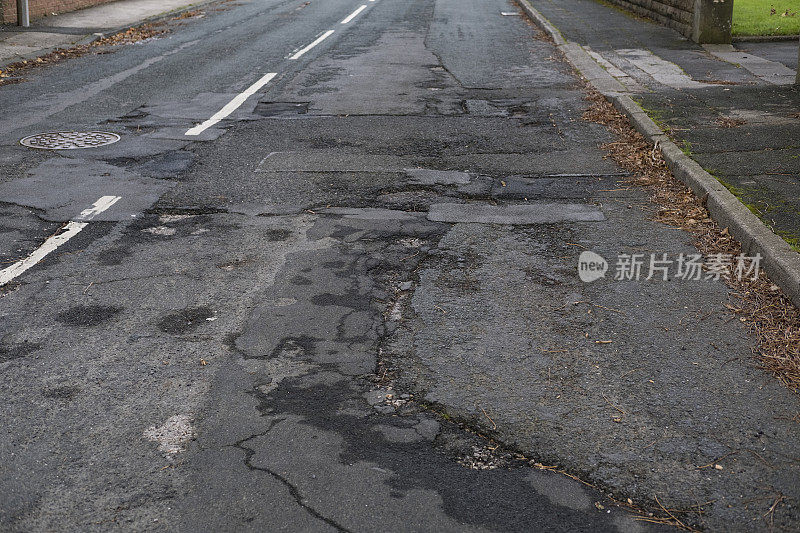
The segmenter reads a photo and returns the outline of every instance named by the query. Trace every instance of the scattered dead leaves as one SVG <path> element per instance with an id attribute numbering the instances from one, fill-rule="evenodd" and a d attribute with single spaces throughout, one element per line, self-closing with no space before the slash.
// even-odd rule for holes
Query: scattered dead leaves
<path id="1" fill-rule="evenodd" d="M 192 18 L 197 18 L 202 17 L 206 14 L 200 10 L 189 10 L 191 11 L 186 11 L 172 18 L 171 20 L 182 20 Z"/>
<path id="2" fill-rule="evenodd" d="M 34 59 L 20 61 L 7 65 L 0 70 L 0 86 L 18 83 L 25 81 L 24 75 L 33 69 L 58 63 L 68 59 L 79 57 L 90 54 L 100 54 L 111 53 L 110 47 L 132 44 L 159 37 L 169 32 L 168 22 L 203 16 L 203 12 L 198 10 L 184 12 L 166 21 L 156 22 L 133 27 L 126 30 L 97 40 L 91 43 L 63 49 L 57 49 Z"/>
<path id="3" fill-rule="evenodd" d="M 703 83 L 719 85 L 741 85 L 741 82 L 734 81 L 730 80 L 708 79 L 697 79 L 696 81 Z"/>
<path id="4" fill-rule="evenodd" d="M 718 126 L 722 128 L 735 128 L 746 124 L 746 121 L 741 119 L 734 119 L 726 117 L 720 117 L 715 121 Z"/>
<path id="5" fill-rule="evenodd" d="M 722 228 L 711 219 L 702 199 L 695 196 L 689 188 L 673 176 L 659 150 L 631 126 L 626 117 L 619 112 L 598 92 L 588 89 L 591 106 L 584 114 L 584 119 L 605 125 L 618 139 L 603 146 L 609 157 L 631 173 L 630 183 L 646 188 L 650 194 L 652 202 L 658 206 L 656 220 L 682 229 L 694 235 L 696 248 L 705 256 L 721 253 L 739 255 L 742 246 L 729 233 L 727 228 Z M 734 275 L 733 264 L 725 280 L 731 288 L 735 305 L 727 307 L 756 336 L 757 344 L 754 350 L 762 368 L 770 372 L 788 388 L 796 392 L 800 386 L 800 312 L 775 284 L 771 282 L 763 272 L 754 280 L 747 278 L 740 280 Z"/>

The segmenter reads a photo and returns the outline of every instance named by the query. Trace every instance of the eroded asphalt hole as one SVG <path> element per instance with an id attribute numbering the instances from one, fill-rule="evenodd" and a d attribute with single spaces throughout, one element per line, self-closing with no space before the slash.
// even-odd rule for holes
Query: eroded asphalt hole
<path id="1" fill-rule="evenodd" d="M 159 321 L 158 326 L 163 332 L 173 334 L 181 334 L 193 331 L 214 316 L 211 309 L 207 307 L 195 307 L 193 308 L 188 308 L 169 314 L 165 316 Z"/>
<path id="2" fill-rule="evenodd" d="M 272 242 L 283 241 L 287 240 L 291 235 L 291 231 L 284 229 L 271 229 L 266 231 L 266 236 L 268 240 Z"/>
<path id="3" fill-rule="evenodd" d="M 310 102 L 271 102 L 259 101 L 254 110 L 254 114 L 266 117 L 276 117 L 289 116 L 307 113 Z"/>
<path id="4" fill-rule="evenodd" d="M 71 400 L 81 393 L 82 391 L 81 387 L 68 385 L 66 386 L 61 386 L 50 388 L 42 389 L 42 396 L 46 398 L 67 401 Z"/>
<path id="5" fill-rule="evenodd" d="M 123 310 L 121 307 L 109 306 L 92 305 L 90 306 L 74 306 L 58 314 L 56 318 L 59 322 L 69 326 L 84 327 L 89 327 L 96 326 L 108 321 L 114 316 Z"/>

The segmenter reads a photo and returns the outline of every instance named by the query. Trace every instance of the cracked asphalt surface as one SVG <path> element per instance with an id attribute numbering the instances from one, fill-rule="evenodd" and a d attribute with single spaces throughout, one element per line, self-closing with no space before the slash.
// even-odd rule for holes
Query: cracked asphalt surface
<path id="1" fill-rule="evenodd" d="M 605 157 L 599 145 L 614 140 L 604 128 L 580 119 L 588 104 L 583 85 L 550 44 L 504 0 L 377 0 L 347 26 L 340 23 L 358 3 L 239 0 L 206 6 L 204 16 L 175 21 L 166 36 L 41 69 L 25 83 L 0 87 L 0 257 L 5 264 L 22 259 L 104 194 L 122 198 L 39 264 L 0 288 L 0 392 L 5 430 L 0 439 L 0 526 L 3 530 L 512 531 L 656 531 L 670 528 L 638 519 L 662 515 L 661 504 L 691 527 L 731 530 L 797 526 L 798 517 L 797 398 L 752 364 L 752 338 L 723 310 L 729 291 L 721 282 L 580 282 L 575 268 L 580 250 L 591 249 L 610 259 L 619 253 L 693 253 L 689 235 L 654 222 L 646 192 L 619 185 L 626 173 Z M 43 131 L 100 129 L 119 133 L 121 142 L 100 148 L 52 152 L 22 148 L 19 138 Z M 278 76 L 222 122 L 190 139 L 183 132 L 208 118 L 267 71 Z M 330 27 L 336 33 L 296 61 L 286 58 Z"/>

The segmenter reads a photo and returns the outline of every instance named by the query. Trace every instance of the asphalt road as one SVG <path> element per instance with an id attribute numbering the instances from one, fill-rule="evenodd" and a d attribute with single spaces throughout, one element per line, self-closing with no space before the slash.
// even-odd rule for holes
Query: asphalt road
<path id="1" fill-rule="evenodd" d="M 310 1 L 228 1 L 205 7 L 203 16 L 176 21 L 162 37 L 71 60 L 31 73 L 27 82 L 0 88 L 0 257 L 5 265 L 26 260 L 71 221 L 81 228 L 40 262 L 14 276 L 0 290 L 0 421 L 0 529 L 6 530 L 511 531 L 645 531 L 657 528 L 609 500 L 609 495 L 648 510 L 657 495 L 670 507 L 684 509 L 713 499 L 721 503 L 689 521 L 728 527 L 762 513 L 740 505 L 764 480 L 758 459 L 741 454 L 734 476 L 690 468 L 726 455 L 730 442 L 756 446 L 775 465 L 793 454 L 795 399 L 749 364 L 749 341 L 742 326 L 717 313 L 728 292 L 722 283 L 580 283 L 574 270 L 580 249 L 591 248 L 609 256 L 627 250 L 690 253 L 689 237 L 651 221 L 646 194 L 617 184 L 623 173 L 598 149 L 610 133 L 580 118 L 587 105 L 582 84 L 549 43 L 505 0 Z M 115 131 L 122 140 L 104 147 L 56 152 L 22 147 L 21 137 L 61 129 Z M 788 496 L 797 492 L 795 470 L 788 466 L 767 481 Z M 531 465 L 536 462 L 559 467 L 601 489 Z"/>

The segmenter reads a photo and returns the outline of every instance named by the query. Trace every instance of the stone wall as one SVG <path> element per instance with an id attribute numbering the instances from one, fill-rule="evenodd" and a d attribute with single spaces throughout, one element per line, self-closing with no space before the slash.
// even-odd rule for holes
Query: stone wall
<path id="1" fill-rule="evenodd" d="M 695 5 L 695 0 L 605 0 L 610 3 L 628 10 L 639 15 L 653 20 L 663 25 L 674 29 L 688 37 L 692 36 Z"/>

